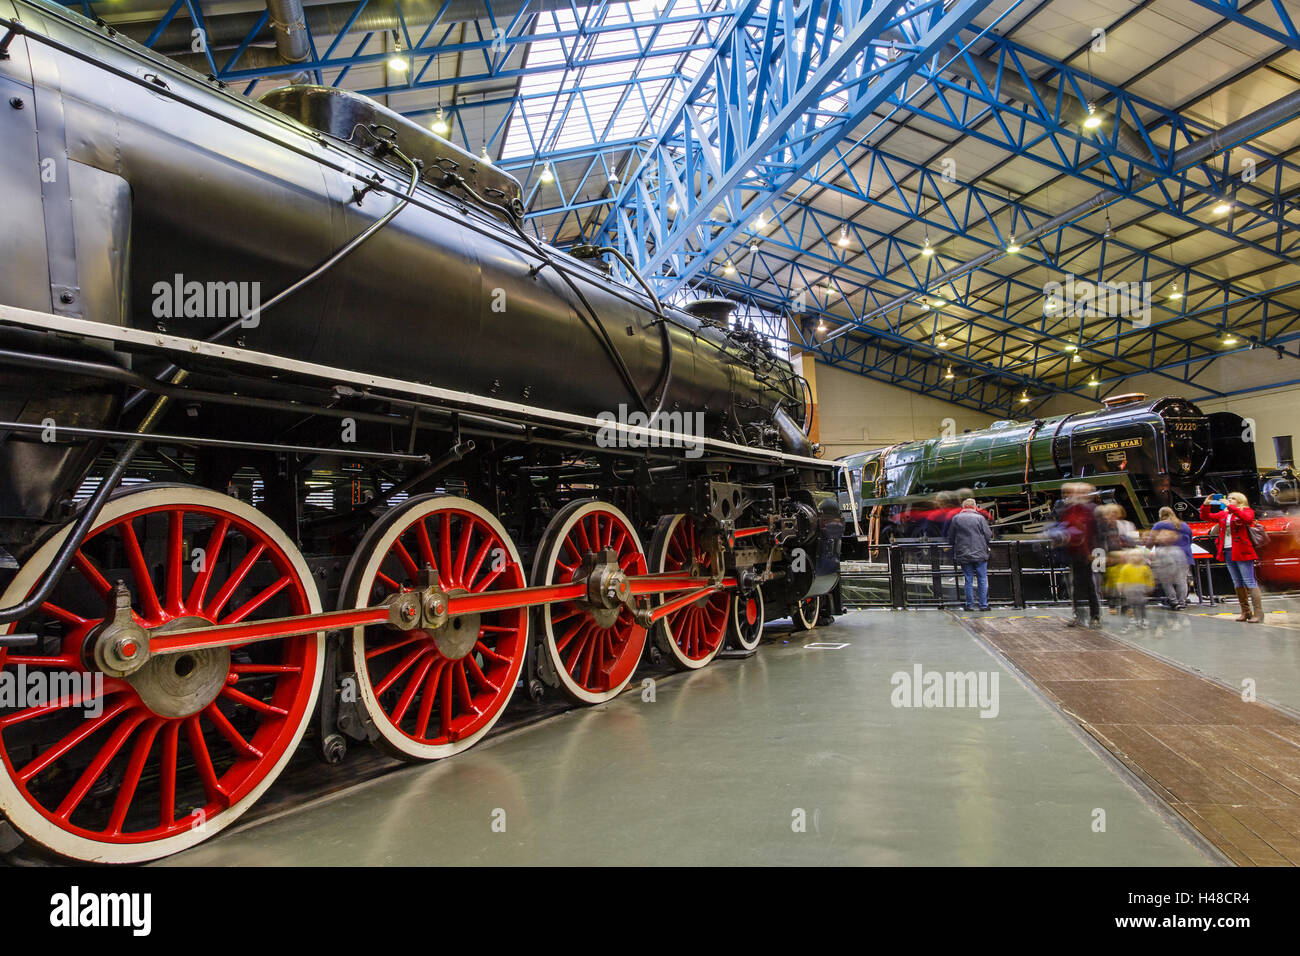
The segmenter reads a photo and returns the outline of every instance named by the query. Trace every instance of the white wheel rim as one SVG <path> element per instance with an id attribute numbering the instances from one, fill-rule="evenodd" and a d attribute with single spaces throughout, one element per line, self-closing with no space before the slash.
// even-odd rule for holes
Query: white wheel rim
<path id="1" fill-rule="evenodd" d="M 732 602 L 731 615 L 732 632 L 739 647 L 746 651 L 753 651 L 761 642 L 764 631 L 765 606 L 761 588 L 756 588 L 748 595 L 737 594 Z M 754 625 L 748 625 L 742 610 L 750 599 L 757 601 L 757 619 Z M 745 638 L 746 630 L 750 627 L 755 628 L 754 636 L 751 641 Z"/>
<path id="2" fill-rule="evenodd" d="M 802 630 L 812 630 L 817 624 L 820 614 L 820 597 L 810 599 L 806 598 L 796 604 L 795 622 L 800 625 Z M 807 614 L 804 607 L 804 601 L 813 600 L 813 610 L 810 618 Z"/>
<path id="3" fill-rule="evenodd" d="M 319 679 L 312 683 L 309 702 L 281 757 L 258 785 L 225 811 L 204 821 L 204 827 L 148 843 L 112 843 L 88 839 L 56 826 L 28 802 L 6 772 L 0 772 L 0 810 L 23 834 L 60 855 L 88 862 L 116 864 L 146 862 L 188 849 L 226 829 L 248 810 L 275 781 L 297 749 L 314 712 L 319 693 Z M 228 511 L 267 534 L 287 556 L 302 581 L 312 613 L 321 611 L 320 597 L 310 570 L 293 542 L 267 516 L 235 498 L 206 489 L 182 487 L 156 487 L 125 493 L 107 503 L 92 527 L 92 531 L 135 511 L 163 506 L 188 503 Z M 0 605 L 8 607 L 25 599 L 71 530 L 71 523 L 47 540 L 21 569 L 0 598 Z M 316 634 L 316 675 L 322 673 L 325 647 L 322 633 Z M 16 625 L 9 625 L 6 634 Z"/>
<path id="4" fill-rule="evenodd" d="M 353 628 L 352 649 L 360 699 L 377 730 L 390 745 L 402 753 L 419 760 L 437 760 L 463 752 L 485 736 L 493 727 L 507 708 L 517 683 L 524 656 L 521 652 L 509 678 L 509 684 L 495 714 L 477 731 L 452 743 L 444 744 L 427 744 L 413 739 L 394 725 L 378 699 L 365 662 L 365 627 Z M 452 509 L 468 512 L 487 523 L 507 547 L 510 560 L 522 568 L 522 563 L 514 542 L 494 515 L 473 501 L 451 496 L 439 496 L 407 507 L 393 519 L 383 535 L 375 542 L 358 579 L 356 607 L 365 607 L 377 573 L 394 541 L 414 523 L 440 511 Z M 526 647 L 528 636 L 528 614 L 523 613 L 521 642 Z"/>

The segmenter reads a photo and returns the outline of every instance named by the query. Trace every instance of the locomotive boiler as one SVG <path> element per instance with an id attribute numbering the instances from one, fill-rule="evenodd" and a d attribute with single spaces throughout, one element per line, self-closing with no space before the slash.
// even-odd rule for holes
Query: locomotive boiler
<path id="1" fill-rule="evenodd" d="M 915 533 L 935 510 L 953 503 L 959 492 L 968 491 L 991 513 L 995 525 L 1003 532 L 1036 533 L 1052 516 L 1051 508 L 1065 482 L 1085 481 L 1097 487 L 1102 499 L 1121 503 L 1139 527 L 1148 527 L 1165 505 L 1192 522 L 1203 497 L 1214 492 L 1242 491 L 1254 503 L 1261 498 L 1251 431 L 1240 416 L 1227 412 L 1204 414 L 1191 401 L 1131 394 L 1111 397 L 1101 409 L 1026 421 L 998 421 L 986 429 L 900 444 L 839 459 L 853 490 L 840 496 L 871 543 Z"/>
<path id="2" fill-rule="evenodd" d="M 489 733 L 517 689 L 593 705 L 621 693 L 646 654 L 685 669 L 705 666 L 725 648 L 752 653 L 768 619 L 789 616 L 810 627 L 837 578 L 841 527 L 832 468 L 807 439 L 807 384 L 755 332 L 732 324 L 725 301 L 668 308 L 612 249 L 554 250 L 524 230 L 519 183 L 502 171 L 369 100 L 331 88 L 291 86 L 254 102 L 45 0 L 0 0 L 0 180 L 5 198 L 0 243 L 0 806 L 0 850 L 14 837 L 72 859 L 131 863 L 181 850 L 231 824 L 269 787 L 306 737 L 330 763 L 365 741 L 407 760 L 436 759 L 460 752 Z"/>

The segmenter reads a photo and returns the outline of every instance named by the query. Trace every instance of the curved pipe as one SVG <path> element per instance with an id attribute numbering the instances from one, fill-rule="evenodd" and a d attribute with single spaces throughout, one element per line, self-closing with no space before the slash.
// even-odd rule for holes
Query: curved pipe
<path id="1" fill-rule="evenodd" d="M 310 58 L 310 49 L 302 0 L 266 0 L 269 17 L 275 37 L 277 54 L 285 63 L 299 63 Z"/>

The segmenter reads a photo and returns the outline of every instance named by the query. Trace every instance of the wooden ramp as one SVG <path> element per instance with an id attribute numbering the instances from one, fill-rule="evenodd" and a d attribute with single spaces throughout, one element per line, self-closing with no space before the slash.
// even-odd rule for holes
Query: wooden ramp
<path id="1" fill-rule="evenodd" d="M 1240 865 L 1300 865 L 1300 721 L 1264 703 L 1244 703 L 1240 693 L 1095 631 L 1069 628 L 1058 618 L 965 619 L 964 623 L 1005 658 L 1231 860 Z"/>

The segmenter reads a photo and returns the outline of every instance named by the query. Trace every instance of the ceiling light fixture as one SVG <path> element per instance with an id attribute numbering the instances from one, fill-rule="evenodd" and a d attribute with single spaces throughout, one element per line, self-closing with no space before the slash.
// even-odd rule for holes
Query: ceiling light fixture
<path id="1" fill-rule="evenodd" d="M 731 259 L 728 259 L 725 264 L 724 269 L 724 273 L 728 275 L 732 275 L 737 271 Z"/>
<path id="2" fill-rule="evenodd" d="M 1224 215 L 1231 211 L 1233 207 L 1233 203 L 1225 199 L 1220 201 L 1214 208 L 1213 211 L 1216 215 Z"/>
<path id="3" fill-rule="evenodd" d="M 449 122 L 441 106 L 439 106 L 431 125 L 432 132 L 440 136 L 445 137 L 449 134 L 450 130 Z"/>
<path id="4" fill-rule="evenodd" d="M 400 37 L 395 37 L 395 46 L 394 51 L 388 61 L 388 67 L 393 71 L 402 73 L 406 72 L 409 66 L 405 58 L 402 54 L 402 47 Z"/>
<path id="5" fill-rule="evenodd" d="M 1174 281 L 1171 285 L 1171 291 L 1168 297 L 1169 300 L 1176 301 L 1183 298 L 1183 294 L 1178 287 L 1177 281 Z"/>
<path id="6" fill-rule="evenodd" d="M 839 236 L 837 240 L 837 245 L 843 248 L 847 247 L 850 243 L 848 231 L 847 223 L 842 223 Z"/>
<path id="7" fill-rule="evenodd" d="M 668 208 L 670 212 L 675 212 L 679 209 L 678 204 L 675 194 L 670 197 Z"/>
<path id="8" fill-rule="evenodd" d="M 934 255 L 934 250 L 927 235 L 925 239 L 925 244 L 921 252 L 922 256 L 928 257 Z"/>
<path id="9" fill-rule="evenodd" d="M 1022 246 L 1016 243 L 1014 236 L 1011 236 L 1008 244 L 1006 250 L 1008 254 L 1015 254 L 1021 252 Z"/>
<path id="10" fill-rule="evenodd" d="M 540 182 L 544 184 L 549 184 L 555 181 L 555 176 L 551 164 L 547 161 L 540 175 Z"/>
<path id="11" fill-rule="evenodd" d="M 1028 394 L 1027 389 L 1023 390 L 1019 398 L 1019 402 L 1022 404 L 1026 404 L 1030 402 L 1030 398 Z"/>
<path id="12" fill-rule="evenodd" d="M 952 380 L 955 376 L 951 365 L 949 365 L 945 375 L 945 379 Z"/>
<path id="13" fill-rule="evenodd" d="M 1082 124 L 1084 129 L 1089 130 L 1097 130 L 1102 124 L 1102 119 L 1101 114 L 1097 113 L 1095 103 L 1089 102 L 1087 108 L 1088 114 Z"/>

